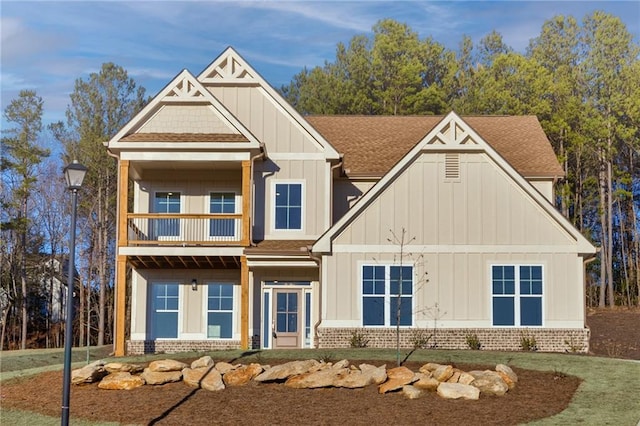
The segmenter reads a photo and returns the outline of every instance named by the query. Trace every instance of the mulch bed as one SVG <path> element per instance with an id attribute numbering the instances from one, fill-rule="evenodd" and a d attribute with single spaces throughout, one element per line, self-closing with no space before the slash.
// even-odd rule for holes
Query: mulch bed
<path id="1" fill-rule="evenodd" d="M 112 391 L 98 389 L 97 384 L 71 387 L 70 417 L 96 421 L 114 421 L 127 424 L 198 425 L 225 424 L 263 425 L 268 424 L 343 425 L 363 425 L 380 424 L 407 425 L 422 422 L 429 424 L 452 424 L 515 425 L 554 415 L 565 409 L 580 384 L 580 379 L 552 372 L 542 372 L 513 368 L 519 377 L 519 384 L 502 397 L 481 395 L 478 401 L 446 400 L 427 392 L 418 400 L 410 400 L 398 393 L 379 395 L 376 386 L 356 390 L 328 388 L 320 389 L 291 389 L 281 384 L 256 382 L 215 392 L 194 389 L 181 382 L 157 386 L 145 386 L 129 391 Z M 2 408 L 17 408 L 54 416 L 60 416 L 61 405 L 62 371 L 56 371 L 3 383 L 0 391 Z M 463 370 L 494 368 L 491 366 L 456 365 Z M 404 365 L 416 372 L 423 363 L 407 362 Z M 356 365 L 362 362 L 380 366 L 380 361 L 351 361 Z M 289 361 L 269 360 L 271 366 Z"/>

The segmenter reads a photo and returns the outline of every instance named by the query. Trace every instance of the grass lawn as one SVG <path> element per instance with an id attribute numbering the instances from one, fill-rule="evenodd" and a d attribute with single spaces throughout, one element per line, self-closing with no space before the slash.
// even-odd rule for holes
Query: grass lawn
<path id="1" fill-rule="evenodd" d="M 625 425 L 636 426 L 640 420 L 640 362 L 635 361 L 577 355 L 525 352 L 453 351 L 435 350 L 418 350 L 411 355 L 410 361 L 493 365 L 502 363 L 532 370 L 553 371 L 558 373 L 580 377 L 583 381 L 569 407 L 560 414 L 534 423 L 544 425 L 586 424 L 591 425 Z M 239 363 L 259 362 L 268 364 L 270 359 L 297 359 L 308 358 L 337 360 L 342 359 L 365 359 L 385 361 L 389 367 L 395 363 L 396 355 L 395 350 L 361 349 L 321 349 L 323 350 L 261 351 L 248 352 L 236 351 L 207 352 L 215 359 L 232 359 Z M 63 350 L 26 350 L 0 353 L 0 382 L 15 377 L 19 377 L 62 368 Z M 26 412 L 1 410 L 0 415 L 0 424 L 59 424 L 59 419 Z M 163 358 L 181 359 L 198 357 L 203 353 L 182 353 L 121 358 L 117 361 L 141 362 Z M 101 358 L 107 360 L 110 347 L 91 348 L 90 360 Z M 86 362 L 86 349 L 75 349 L 73 353 L 74 367 L 80 366 Z M 90 424 L 85 422 L 73 424 Z"/>

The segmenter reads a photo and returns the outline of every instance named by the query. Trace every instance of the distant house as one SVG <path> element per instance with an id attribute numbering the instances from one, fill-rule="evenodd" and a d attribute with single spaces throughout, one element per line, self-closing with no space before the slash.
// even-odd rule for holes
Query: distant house
<path id="1" fill-rule="evenodd" d="M 454 113 L 439 117 L 301 116 L 231 47 L 226 50 L 197 76 L 182 70 L 149 104 L 108 142 L 107 149 L 119 159 L 115 354 L 223 348 L 265 348 L 348 347 L 354 332 L 366 334 L 370 346 L 394 346 L 396 322 L 400 322 L 402 345 L 411 347 L 418 331 L 438 335 L 432 342 L 443 348 L 467 348 L 466 335 L 476 334 L 485 349 L 518 349 L 523 333 L 535 336 L 540 350 L 565 351 L 568 342 L 586 352 L 589 338 L 584 309 L 584 263 L 596 250 L 553 206 L 553 184 L 564 175 L 535 116 L 461 117 Z M 130 322 L 125 322 L 126 295 L 131 297 Z M 133 206 L 128 208 L 130 182 L 133 190 Z"/>

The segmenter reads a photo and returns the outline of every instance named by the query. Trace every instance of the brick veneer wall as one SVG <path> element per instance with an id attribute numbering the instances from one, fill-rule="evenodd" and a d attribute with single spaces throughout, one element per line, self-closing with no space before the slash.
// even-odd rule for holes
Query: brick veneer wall
<path id="1" fill-rule="evenodd" d="M 230 340 L 223 341 L 219 340 L 190 341 L 178 340 L 157 340 L 155 341 L 148 340 L 144 341 L 127 341 L 127 354 L 132 355 L 138 355 L 148 353 L 170 353 L 194 351 L 203 351 L 229 349 L 240 349 L 241 346 L 240 341 Z"/>
<path id="2" fill-rule="evenodd" d="M 413 348 L 416 340 L 430 338 L 424 347 L 443 349 L 469 349 L 466 336 L 475 334 L 481 344 L 481 350 L 522 350 L 521 343 L 523 336 L 535 338 L 537 350 L 549 352 L 573 352 L 586 353 L 589 349 L 590 329 L 544 329 L 520 328 L 488 329 L 484 328 L 470 329 L 414 329 L 400 329 L 400 346 L 404 348 Z M 391 348 L 396 346 L 396 329 L 336 328 L 319 328 L 317 338 L 319 348 L 347 348 L 351 346 L 351 340 L 355 333 L 362 335 L 364 340 L 368 340 L 367 347 L 374 348 Z"/>

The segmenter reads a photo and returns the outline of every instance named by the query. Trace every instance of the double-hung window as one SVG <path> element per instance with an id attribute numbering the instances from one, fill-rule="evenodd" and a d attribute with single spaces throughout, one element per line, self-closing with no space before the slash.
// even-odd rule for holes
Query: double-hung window
<path id="1" fill-rule="evenodd" d="M 234 293 L 234 288 L 233 284 L 227 283 L 212 283 L 207 286 L 208 295 L 207 298 L 207 338 L 232 338 L 233 330 L 233 315 Z"/>
<path id="2" fill-rule="evenodd" d="M 154 198 L 154 213 L 173 214 L 179 214 L 181 210 L 181 194 L 178 192 L 156 192 Z M 154 220 L 154 232 L 155 236 L 160 238 L 165 237 L 180 237 L 180 219 L 176 218 L 160 218 Z"/>
<path id="3" fill-rule="evenodd" d="M 275 211 L 274 226 L 276 230 L 302 230 L 302 183 L 277 183 L 274 185 L 275 193 Z"/>
<path id="4" fill-rule="evenodd" d="M 362 318 L 363 326 L 396 326 L 399 322 L 399 326 L 411 326 L 413 322 L 413 266 L 381 265 L 363 265 L 362 270 Z"/>
<path id="5" fill-rule="evenodd" d="M 492 290 L 493 325 L 498 326 L 542 326 L 542 315 L 543 273 L 541 265 L 493 265 L 491 270 Z"/>
<path id="6" fill-rule="evenodd" d="M 210 193 L 209 212 L 213 214 L 235 214 L 236 210 L 236 197 L 235 193 L 227 192 L 223 193 L 215 192 Z M 209 228 L 209 237 L 234 237 L 236 233 L 235 228 L 235 219 L 227 218 L 221 219 L 210 219 Z"/>
<path id="7" fill-rule="evenodd" d="M 154 338 L 178 338 L 178 332 L 179 293 L 179 284 L 152 284 L 151 300 L 152 310 L 152 322 L 151 327 Z"/>

